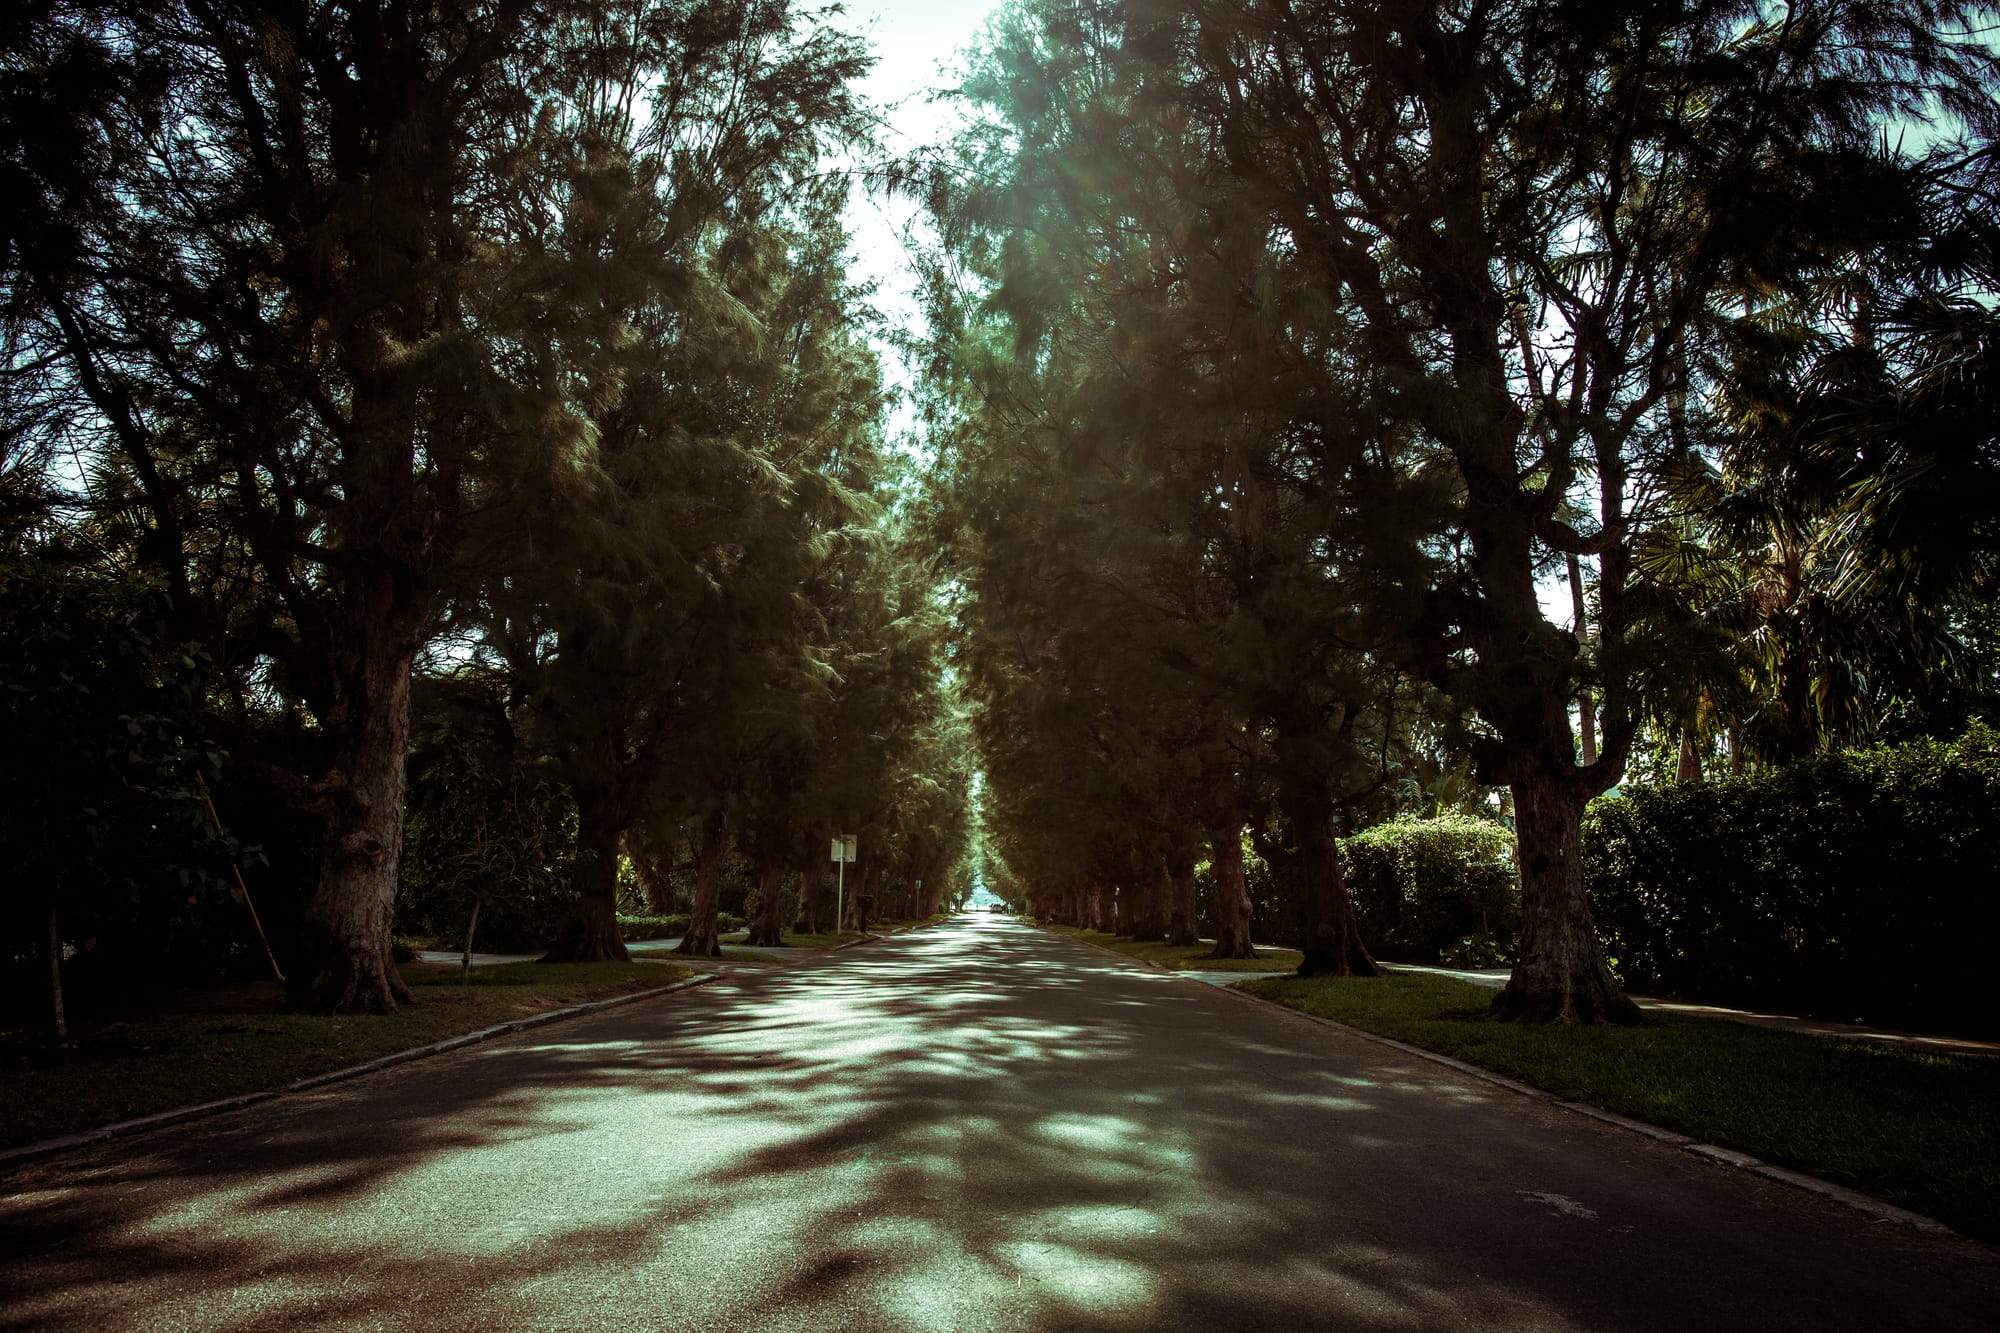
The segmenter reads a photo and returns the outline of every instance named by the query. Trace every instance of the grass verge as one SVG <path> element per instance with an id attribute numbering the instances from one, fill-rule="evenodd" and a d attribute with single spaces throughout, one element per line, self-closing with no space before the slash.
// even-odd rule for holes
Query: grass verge
<path id="1" fill-rule="evenodd" d="M 872 931 L 878 933 L 898 932 L 949 920 L 949 914 L 939 913 L 928 917 L 900 918 L 891 918 L 880 920 L 873 920 L 869 923 Z"/>
<path id="2" fill-rule="evenodd" d="M 861 933 L 852 931 L 809 933 L 796 933 L 786 930 L 780 937 L 781 947 L 794 948 L 830 948 L 849 941 L 865 938 Z M 742 944 L 748 937 L 748 931 L 739 931 L 720 935 L 719 942 L 725 946 Z M 775 961 L 768 955 L 759 955 L 766 961 Z M 733 956 L 725 952 L 725 957 Z"/>
<path id="3" fill-rule="evenodd" d="M 363 1062 L 508 1021 L 592 1000 L 661 987 L 692 974 L 692 968 L 655 962 L 624 964 L 511 964 L 474 968 L 463 985 L 454 964 L 411 964 L 402 968 L 420 1003 L 391 1015 L 320 1016 L 283 1012 L 273 984 L 236 984 L 188 992 L 164 1008 L 82 1030 L 68 1048 L 54 1048 L 39 1034 L 0 1032 L 0 1147 L 17 1146 L 184 1106 L 281 1086 L 293 1080 Z"/>
<path id="4" fill-rule="evenodd" d="M 1448 978 L 1404 974 L 1378 979 L 1271 979 L 1236 983 L 1250 994 L 1473 1063 L 1570 1099 L 1611 1110 L 1856 1189 L 1941 1221 L 1976 1240 L 2000 1241 L 2000 1078 L 2000 1060 L 1944 1056 L 1711 1020 L 1673 1020 L 1632 1028 L 1547 1028 L 1484 1021 L 1492 991 Z"/>
<path id="5" fill-rule="evenodd" d="M 1130 956 L 1178 970 L 1259 973 L 1282 973 L 1295 971 L 1302 955 L 1292 950 L 1259 945 L 1257 959 L 1211 959 L 1206 956 L 1213 947 L 1212 942 L 1189 946 L 1173 946 L 1160 942 L 1139 942 L 1105 932 L 1058 925 L 1044 925 L 1044 929 L 1103 946 Z"/>

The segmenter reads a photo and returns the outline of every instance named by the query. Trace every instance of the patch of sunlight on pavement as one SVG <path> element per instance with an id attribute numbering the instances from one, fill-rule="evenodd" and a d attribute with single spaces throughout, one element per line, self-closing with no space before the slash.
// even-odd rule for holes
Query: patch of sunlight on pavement
<path id="1" fill-rule="evenodd" d="M 1139 1242 L 1142 1238 L 1159 1234 L 1163 1220 L 1151 1210 L 1131 1204 L 1109 1203 L 1078 1205 L 1049 1209 L 1026 1215 L 1019 1224 L 1021 1230 L 1061 1236 L 1068 1240 L 1113 1241 Z"/>
<path id="2" fill-rule="evenodd" d="M 1261 1104 L 1271 1106 L 1285 1106 L 1324 1110 L 1352 1112 L 1366 1112 L 1375 1109 L 1375 1103 L 1353 1098 L 1311 1093 L 1286 1093 L 1267 1091 L 1259 1091 L 1248 1095 Z"/>
<path id="3" fill-rule="evenodd" d="M 1034 1126 L 1033 1133 L 1080 1150 L 1116 1153 L 1127 1151 L 1146 1128 L 1139 1122 L 1111 1116 L 1086 1116 L 1074 1114 L 1063 1114 L 1043 1119 Z"/>
<path id="4" fill-rule="evenodd" d="M 916 1127 L 912 1132 L 912 1137 L 921 1140 L 929 1139 L 954 1144 L 962 1140 L 998 1133 L 1001 1129 L 1000 1121 L 992 1117 L 981 1115 L 967 1115 L 950 1122 L 937 1122 Z"/>
<path id="5" fill-rule="evenodd" d="M 1351 1087 L 1373 1089 L 1382 1086 L 1377 1080 L 1357 1075 L 1340 1074 L 1328 1071 L 1318 1071 L 1317 1077 L 1322 1081 L 1329 1082 Z"/>
<path id="6" fill-rule="evenodd" d="M 1094 1311 L 1116 1310 L 1130 1314 L 1134 1307 L 1147 1300 L 1155 1289 L 1152 1277 L 1137 1264 L 1079 1251 L 1068 1246 L 1044 1241 L 1004 1242 L 994 1248 L 997 1259 L 1014 1267 L 1022 1282 L 1037 1284 L 1040 1295 Z"/>
<path id="7" fill-rule="evenodd" d="M 852 1243 L 891 1253 L 900 1251 L 916 1254 L 929 1252 L 947 1241 L 949 1233 L 929 1220 L 902 1216 L 878 1216 L 863 1220 L 849 1231 Z"/>
<path id="8" fill-rule="evenodd" d="M 68 1199 L 74 1194 L 70 1188 L 51 1188 L 36 1190 L 25 1190 L 7 1193 L 5 1199 L 10 1206 L 33 1207 Z"/>
<path id="9" fill-rule="evenodd" d="M 294 1200 L 304 1200 L 337 1184 L 345 1174 L 343 1167 L 300 1168 L 276 1177 L 267 1177 L 197 1195 L 123 1228 L 124 1237 L 141 1242 L 170 1242 L 176 1237 L 218 1229 L 240 1235 L 264 1229 L 262 1223 L 274 1220 L 286 1227 L 309 1224 L 306 1217 L 293 1215 L 288 1204 Z"/>
<path id="10" fill-rule="evenodd" d="M 1405 1252 L 1379 1245 L 1349 1242 L 1333 1244 L 1326 1255 L 1316 1260 L 1295 1259 L 1285 1264 L 1282 1281 L 1306 1283 L 1338 1290 L 1349 1307 L 1367 1308 L 1377 1326 L 1424 1330 L 1465 1325 L 1467 1309 L 1440 1281 L 1436 1271 L 1416 1262 Z M 1511 1327 L 1513 1323 L 1499 1314 L 1511 1300 L 1504 1292 L 1481 1293 L 1492 1303 L 1482 1327 Z M 1535 1326 L 1562 1328 L 1581 1327 L 1549 1311 L 1536 1310 Z M 1483 1275 L 1475 1270 L 1457 1276 L 1479 1282 Z"/>

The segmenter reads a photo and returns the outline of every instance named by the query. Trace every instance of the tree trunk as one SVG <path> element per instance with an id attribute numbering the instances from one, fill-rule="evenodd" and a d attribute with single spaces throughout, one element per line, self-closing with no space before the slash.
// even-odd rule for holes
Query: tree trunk
<path id="1" fill-rule="evenodd" d="M 783 861 L 775 860 L 760 867 L 757 889 L 747 941 L 748 945 L 755 947 L 776 947 L 782 945 L 779 900 L 785 869 Z"/>
<path id="2" fill-rule="evenodd" d="M 1699 782 L 1703 780 L 1703 773 L 1701 757 L 1695 745 L 1692 730 L 1682 732 L 1679 750 L 1677 770 L 1677 780 L 1681 782 Z"/>
<path id="3" fill-rule="evenodd" d="M 1211 855 L 1215 878 L 1214 912 L 1217 928 L 1216 946 L 1207 957 L 1218 959 L 1258 958 L 1251 941 L 1252 905 L 1246 889 L 1240 827 L 1233 824 L 1215 832 L 1211 838 Z"/>
<path id="4" fill-rule="evenodd" d="M 1088 888 L 1086 927 L 1092 931 L 1101 932 L 1106 928 L 1105 887 L 1101 882 L 1093 881 Z"/>
<path id="5" fill-rule="evenodd" d="M 1167 860 L 1166 871 L 1170 894 L 1171 907 L 1167 943 L 1176 946 L 1190 946 L 1198 943 L 1199 938 L 1196 926 L 1196 897 L 1193 858 L 1186 853 L 1177 851 Z"/>
<path id="6" fill-rule="evenodd" d="M 1513 784 L 1522 893 L 1520 957 L 1508 984 L 1491 1006 L 1495 1017 L 1508 1021 L 1566 1024 L 1639 1021 L 1639 1011 L 1614 980 L 1604 960 L 1585 891 L 1579 824 L 1585 801 L 1556 776 L 1542 775 Z"/>
<path id="7" fill-rule="evenodd" d="M 870 914 L 864 911 L 863 898 L 870 899 L 871 905 L 879 885 L 883 868 L 878 860 L 861 862 L 863 869 L 856 884 L 849 886 L 848 903 L 849 929 L 865 933 Z"/>
<path id="8" fill-rule="evenodd" d="M 1302 893 L 1305 919 L 1301 962 L 1297 970 L 1299 976 L 1325 975 L 1375 977 L 1380 971 L 1363 943 L 1330 821 L 1330 811 L 1324 807 L 1312 810 L 1296 808 L 1287 813 L 1298 833 L 1300 846 L 1295 868 Z"/>
<path id="9" fill-rule="evenodd" d="M 635 826 L 626 831 L 623 840 L 624 853 L 631 859 L 649 913 L 656 916 L 672 915 L 676 906 L 672 884 L 671 847 L 664 856 L 651 836 L 641 827 Z"/>
<path id="10" fill-rule="evenodd" d="M 577 850 L 571 878 L 577 896 L 574 908 L 558 930 L 555 941 L 542 962 L 627 962 L 631 960 L 620 934 L 616 915 L 618 850 L 623 832 L 615 800 L 609 792 L 585 789 L 576 792 L 578 819 Z"/>
<path id="11" fill-rule="evenodd" d="M 1166 933 L 1162 906 L 1163 871 L 1155 870 L 1139 876 L 1137 889 L 1132 907 L 1132 919 L 1130 923 L 1130 938 L 1138 943 L 1164 940 Z"/>
<path id="12" fill-rule="evenodd" d="M 292 1003 L 324 1013 L 363 1011 L 385 1013 L 415 1001 L 395 966 L 391 950 L 405 801 L 405 766 L 410 714 L 410 680 L 415 648 L 398 646 L 393 629 L 377 625 L 360 649 L 357 696 L 346 701 L 347 738 L 336 759 L 328 788 L 319 873 L 307 928 L 308 965 L 292 971 Z"/>
<path id="13" fill-rule="evenodd" d="M 1328 782 L 1311 768 L 1293 767 L 1286 773 L 1280 801 L 1297 846 L 1289 864 L 1300 896 L 1301 960 L 1297 975 L 1380 976 L 1380 972 L 1362 940 L 1332 828 L 1333 799 Z"/>
<path id="14" fill-rule="evenodd" d="M 793 933 L 806 934 L 820 933 L 822 872 L 816 857 L 810 857 L 800 871 L 800 881 Z"/>
<path id="15" fill-rule="evenodd" d="M 1129 929 L 1128 915 L 1129 895 L 1127 890 L 1120 886 L 1113 886 L 1110 890 L 1111 903 L 1107 928 L 1114 936 L 1125 935 Z"/>
<path id="16" fill-rule="evenodd" d="M 696 859 L 694 892 L 689 925 L 675 953 L 700 957 L 720 957 L 718 914 L 720 883 L 727 847 L 727 816 L 724 808 L 718 807 L 704 818 Z"/>
<path id="17" fill-rule="evenodd" d="M 1297 975 L 1380 976 L 1380 972 L 1362 940 L 1332 828 L 1334 804 L 1332 783 L 1327 773 L 1328 752 L 1348 745 L 1357 712 L 1349 706 L 1336 732 L 1301 689 L 1274 697 L 1267 711 L 1277 730 L 1275 750 L 1279 766 L 1279 802 L 1296 848 L 1286 859 L 1298 893 L 1301 958 Z"/>
<path id="18" fill-rule="evenodd" d="M 1586 606 L 1580 560 L 1576 553 L 1568 553 L 1567 562 L 1574 614 L 1574 633 L 1580 653 L 1588 658 L 1587 646 L 1589 641 Z M 1586 766 L 1595 763 L 1597 758 L 1595 703 L 1590 688 L 1584 684 L 1577 690 L 1581 762 Z"/>

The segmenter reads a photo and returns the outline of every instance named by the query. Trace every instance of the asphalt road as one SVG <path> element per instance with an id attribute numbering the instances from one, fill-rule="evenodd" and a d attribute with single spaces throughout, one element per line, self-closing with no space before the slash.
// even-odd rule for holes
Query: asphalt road
<path id="1" fill-rule="evenodd" d="M 217 1118 L 68 1155 L 0 1177 L 0 1329 L 607 1328 L 690 1330 L 1097 1329 L 1991 1329 L 2000 1324 L 2000 1260 L 1991 1249 L 1922 1235 L 1476 1082 L 1369 1042 L 1004 921 L 971 919 L 578 1020 Z"/>

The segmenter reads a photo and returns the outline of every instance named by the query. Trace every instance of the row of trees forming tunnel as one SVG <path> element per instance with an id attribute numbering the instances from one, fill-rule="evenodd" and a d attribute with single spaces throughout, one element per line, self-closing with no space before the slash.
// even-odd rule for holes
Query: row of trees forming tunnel
<path id="1" fill-rule="evenodd" d="M 962 132 L 872 171 L 936 228 L 914 259 L 926 326 L 891 334 L 916 366 L 920 448 L 891 449 L 868 295 L 846 277 L 842 206 L 872 121 L 851 87 L 870 62 L 860 41 L 783 0 L 495 0 L 317 5 L 50 0 L 4 22 L 4 505 L 10 722 L 40 762 L 9 761 L 4 834 L 52 965 L 102 918 L 132 937 L 183 928 L 182 900 L 237 903 L 225 857 L 300 891 L 286 966 L 298 1003 L 335 1010 L 405 1003 L 390 951 L 408 834 L 458 887 L 561 880 L 552 958 L 619 958 L 618 869 L 695 871 L 690 949 L 709 952 L 724 856 L 751 866 L 766 939 L 779 884 L 796 868 L 809 902 L 829 833 L 860 832 L 876 878 L 950 897 L 978 864 L 997 891 L 1088 920 L 1117 887 L 1121 925 L 1187 936 L 1195 862 L 1214 864 L 1222 952 L 1248 949 L 1245 847 L 1301 890 L 1306 972 L 1372 972 L 1345 890 L 1335 836 L 1399 810 L 1509 793 L 1522 891 L 1521 955 L 1501 1016 L 1586 1023 L 1632 1015 L 1598 948 L 1578 861 L 1582 809 L 1635 770 L 1771 763 L 1896 729 L 1947 731 L 1992 700 L 1995 58 L 1979 36 L 1986 6 L 1928 0 L 1659 4 L 1022 0 L 999 13 L 965 67 Z"/>
<path id="2" fill-rule="evenodd" d="M 984 761 L 987 832 L 1027 898 L 1060 918 L 1119 929 L 1191 942 L 1195 862 L 1214 862 L 1219 955 L 1248 949 L 1241 866 L 1245 840 L 1309 902 L 1303 971 L 1369 975 L 1334 839 L 1398 811 L 1470 804 L 1503 787 L 1519 845 L 1521 957 L 1494 1009 L 1501 1018 L 1588 1022 L 1635 1016 L 1603 958 L 1584 887 L 1578 830 L 1587 802 L 1632 776 L 1698 776 L 1703 757 L 1764 766 L 1883 735 L 1952 734 L 1993 703 L 1995 497 L 1995 64 L 1980 4 L 1292 3 L 1288 0 L 1023 0 L 997 18 L 965 84 L 975 110 L 947 160 L 914 173 L 946 241 L 930 269 L 931 415 L 942 452 L 937 531 L 949 550 Z"/>

